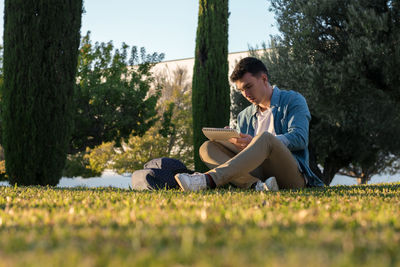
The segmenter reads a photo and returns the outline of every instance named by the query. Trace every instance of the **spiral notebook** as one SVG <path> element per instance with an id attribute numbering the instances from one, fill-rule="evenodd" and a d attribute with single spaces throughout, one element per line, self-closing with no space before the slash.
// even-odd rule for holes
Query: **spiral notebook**
<path id="1" fill-rule="evenodd" d="M 234 129 L 216 128 L 204 127 L 203 129 L 202 127 L 203 134 L 210 140 L 215 141 L 221 144 L 230 150 L 236 153 L 240 152 L 239 151 L 233 144 L 228 141 L 228 139 L 232 138 L 236 138 L 240 137 L 240 134 Z"/>

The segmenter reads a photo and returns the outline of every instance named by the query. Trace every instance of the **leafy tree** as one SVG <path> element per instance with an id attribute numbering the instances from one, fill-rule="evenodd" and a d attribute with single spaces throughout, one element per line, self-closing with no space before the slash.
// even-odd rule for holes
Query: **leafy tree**
<path id="1" fill-rule="evenodd" d="M 272 9 L 276 15 L 281 35 L 274 38 L 271 44 L 271 50 L 267 50 L 263 58 L 269 68 L 273 81 L 282 87 L 300 91 L 308 100 L 313 117 L 310 132 L 310 150 L 315 152 L 314 171 L 321 175 L 325 183 L 329 184 L 337 172 L 359 178 L 362 183 L 368 181 L 372 175 L 388 169 L 394 172 L 397 167 L 393 163 L 400 151 L 400 143 L 397 137 L 400 133 L 399 113 L 400 89 L 400 45 L 400 1 L 372 0 L 345 0 L 341 1 L 319 0 L 272 0 Z M 322 171 L 317 167 L 317 163 L 322 167 Z"/>
<path id="2" fill-rule="evenodd" d="M 132 47 L 128 56 L 129 45 L 123 44 L 121 49 L 114 50 L 113 42 L 92 44 L 90 40 L 90 32 L 82 39 L 78 67 L 77 78 L 78 82 L 75 95 L 75 127 L 73 132 L 70 150 L 70 154 L 85 151 L 87 147 L 92 148 L 106 142 L 115 141 L 117 145 L 132 134 L 141 136 L 154 124 L 157 119 L 156 103 L 159 96 L 159 90 L 150 94 L 150 86 L 154 79 L 150 71 L 154 64 L 162 60 L 164 54 L 147 54 L 143 47 L 139 52 L 136 47 Z"/>
<path id="3" fill-rule="evenodd" d="M 5 4 L 4 29 L 4 84 L 2 94 L 2 142 L 4 146 L 6 168 L 11 184 L 17 183 L 21 185 L 56 185 L 59 180 L 65 161 L 71 130 L 71 106 L 73 98 L 80 33 L 82 6 L 82 1 L 42 1 L 6 0 Z"/>
<path id="4" fill-rule="evenodd" d="M 120 148 L 121 141 L 128 139 L 130 135 L 143 135 L 158 119 L 156 108 L 156 104 L 160 94 L 159 88 L 155 86 L 155 90 L 151 90 L 151 85 L 154 80 L 151 70 L 155 63 L 161 61 L 164 55 L 155 53 L 151 55 L 146 54 L 145 49 L 141 48 L 140 53 L 135 46 L 130 51 L 128 56 L 129 47 L 124 43 L 121 49 L 114 50 L 113 42 L 92 44 L 90 37 L 90 31 L 82 38 L 78 65 L 77 82 L 75 104 L 75 126 L 70 145 L 69 155 L 63 175 L 69 177 L 77 176 L 90 177 L 100 175 L 103 169 L 94 166 L 89 156 L 93 149 L 112 143 Z"/>
<path id="5" fill-rule="evenodd" d="M 193 156 L 193 133 L 192 106 L 191 98 L 192 90 L 192 86 L 188 76 L 187 70 L 183 68 L 177 68 L 172 74 L 171 76 L 161 75 L 158 76 L 157 83 L 162 89 L 162 96 L 159 102 L 160 110 L 164 115 L 159 133 L 164 137 L 168 139 L 168 147 L 167 151 L 169 156 L 180 159 L 188 166 L 193 169 L 194 165 Z"/>
<path id="6" fill-rule="evenodd" d="M 158 121 L 143 137 L 132 137 L 124 147 L 124 153 L 117 153 L 113 160 L 112 168 L 118 171 L 119 173 L 128 172 L 143 168 L 143 164 L 154 158 L 161 157 L 168 157 L 177 158 L 183 161 L 189 168 L 193 167 L 193 160 L 192 155 L 193 151 L 192 134 L 191 104 L 190 99 L 191 86 L 187 79 L 187 71 L 182 69 L 177 69 L 173 74 L 171 79 L 165 76 L 159 76 L 157 82 L 163 89 L 163 93 L 159 103 L 159 107 L 160 117 L 163 113 L 163 120 Z"/>
<path id="7" fill-rule="evenodd" d="M 90 153 L 91 149 L 88 148 L 87 151 L 82 152 L 78 152 L 74 154 L 70 154 L 67 156 L 67 160 L 65 166 L 63 170 L 63 176 L 66 177 L 77 177 L 79 176 L 85 178 L 101 176 L 103 170 L 99 171 L 98 172 L 96 168 L 91 167 L 90 162 L 90 160 L 87 153 Z"/>
<path id="8" fill-rule="evenodd" d="M 195 61 L 193 75 L 193 90 L 192 94 L 193 114 L 194 157 L 196 170 L 201 171 L 207 170 L 207 168 L 200 159 L 198 150 L 201 145 L 206 139 L 201 131 L 202 127 L 222 127 L 229 124 L 230 110 L 230 88 L 228 78 L 228 64 L 227 60 L 228 50 L 228 0 L 200 0 L 196 41 L 195 56 Z"/>
<path id="9" fill-rule="evenodd" d="M 82 176 L 87 177 L 100 175 L 106 169 L 112 169 L 120 173 L 131 172 L 143 168 L 144 163 L 154 158 L 161 157 L 170 157 L 177 158 L 183 161 L 189 168 L 193 168 L 192 118 L 191 101 L 191 86 L 187 76 L 187 70 L 183 69 L 176 69 L 171 76 L 163 75 L 159 75 L 155 77 L 155 87 L 162 88 L 162 93 L 157 106 L 159 120 L 142 136 L 137 136 L 131 135 L 127 141 L 122 143 L 120 147 L 115 146 L 115 142 L 106 142 L 92 149 L 87 149 L 86 153 L 77 155 L 71 162 L 65 176 Z"/>

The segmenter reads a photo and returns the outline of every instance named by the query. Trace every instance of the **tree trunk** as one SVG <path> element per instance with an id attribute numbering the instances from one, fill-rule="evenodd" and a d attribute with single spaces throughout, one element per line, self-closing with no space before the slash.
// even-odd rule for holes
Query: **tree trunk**
<path id="1" fill-rule="evenodd" d="M 363 173 L 362 175 L 361 173 L 361 176 L 357 178 L 357 184 L 360 185 L 364 185 L 368 183 L 368 182 L 371 178 L 370 176 Z"/>
<path id="2" fill-rule="evenodd" d="M 343 165 L 338 162 L 333 159 L 335 158 L 329 158 L 329 157 L 325 160 L 323 173 L 322 177 L 322 181 L 326 184 L 324 185 L 329 185 L 332 181 L 336 173 L 341 169 L 342 166 Z"/>

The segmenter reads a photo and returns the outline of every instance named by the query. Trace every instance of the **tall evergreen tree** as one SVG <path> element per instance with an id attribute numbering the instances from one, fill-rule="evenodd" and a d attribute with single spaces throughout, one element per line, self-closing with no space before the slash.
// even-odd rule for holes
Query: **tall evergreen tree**
<path id="1" fill-rule="evenodd" d="M 201 145 L 206 139 L 201 131 L 202 127 L 222 127 L 229 124 L 230 108 L 230 88 L 228 78 L 228 64 L 227 60 L 228 50 L 228 0 L 199 0 L 199 6 L 198 25 L 197 30 L 195 56 L 195 61 L 193 75 L 192 91 L 194 154 L 195 168 L 199 171 L 203 171 L 207 169 L 200 159 L 198 150 Z"/>
<path id="2" fill-rule="evenodd" d="M 60 179 L 65 160 L 71 129 L 71 105 L 74 89 L 80 33 L 82 6 L 82 0 L 39 0 L 35 1 L 17 0 L 6 0 L 4 22 L 4 82 L 2 115 L 3 139 L 7 173 L 12 184 L 16 183 L 20 185 L 56 185 Z"/>

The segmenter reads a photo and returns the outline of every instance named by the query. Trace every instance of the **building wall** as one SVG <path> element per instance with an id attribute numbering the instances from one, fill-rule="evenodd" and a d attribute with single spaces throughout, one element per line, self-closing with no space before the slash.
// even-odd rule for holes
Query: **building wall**
<path id="1" fill-rule="evenodd" d="M 188 73 L 187 72 L 189 80 L 192 78 L 194 63 L 194 58 L 188 58 L 184 59 L 167 61 L 164 61 L 157 64 L 152 70 L 155 75 L 161 74 L 167 77 L 171 77 L 173 71 L 180 67 L 186 69 Z M 237 52 L 228 54 L 229 70 L 228 74 L 230 75 L 238 61 L 243 58 L 249 56 L 249 51 L 242 52 Z M 260 53 L 264 50 L 255 50 Z"/>

